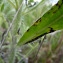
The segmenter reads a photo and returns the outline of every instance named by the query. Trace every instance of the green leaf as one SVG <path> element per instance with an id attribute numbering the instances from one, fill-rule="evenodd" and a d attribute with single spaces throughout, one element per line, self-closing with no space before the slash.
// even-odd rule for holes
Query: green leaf
<path id="1" fill-rule="evenodd" d="M 53 8 L 42 16 L 44 17 L 42 17 L 38 20 L 37 20 L 35 24 L 32 24 L 34 25 L 30 27 L 27 31 L 20 39 L 18 43 L 18 45 L 22 45 L 35 39 L 47 33 L 49 33 L 50 29 L 49 27 L 53 28 L 54 30 L 58 30 L 63 29 L 63 1 L 62 0 L 58 0 L 60 1 L 53 7 L 51 7 Z"/>
<path id="2" fill-rule="evenodd" d="M 2 4 L 1 9 L 2 12 L 4 9 L 4 4 Z"/>
<path id="3" fill-rule="evenodd" d="M 27 8 L 23 9 L 21 13 L 23 15 L 19 18 L 21 18 L 20 23 L 21 23 L 20 27 L 21 31 L 20 32 L 21 36 L 19 37 L 22 37 L 27 30 L 36 22 L 37 19 L 38 21 L 38 17 L 39 18 L 45 14 L 49 9 L 50 11 L 50 9 L 52 6 L 51 2 L 50 4 L 49 0 L 46 1 L 47 0 L 42 1 L 37 5 L 31 8 Z M 46 2 L 49 2 L 48 4 L 48 6 Z"/>
<path id="4" fill-rule="evenodd" d="M 38 5 L 31 8 L 27 8 L 25 5 L 25 4 L 22 3 L 22 6 L 19 11 L 16 18 L 14 23 L 13 26 L 13 30 L 15 34 L 15 36 L 17 32 L 19 27 L 20 27 L 20 35 L 21 33 L 20 37 L 22 37 L 29 27 L 31 27 L 36 21 L 36 20 L 46 13 L 49 9 L 50 11 L 50 9 L 52 6 L 53 5 L 48 1 L 50 0 L 45 1 L 47 0 L 42 1 L 44 2 L 41 1 Z M 49 2 L 47 6 L 47 3 L 46 2 Z M 37 12 L 36 13 L 36 11 L 37 11 Z"/>

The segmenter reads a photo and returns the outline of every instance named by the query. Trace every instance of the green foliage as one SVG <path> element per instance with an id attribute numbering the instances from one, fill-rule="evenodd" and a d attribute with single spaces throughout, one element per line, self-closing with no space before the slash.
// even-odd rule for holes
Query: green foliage
<path id="1" fill-rule="evenodd" d="M 21 45 L 31 40 L 31 41 L 41 35 L 43 35 L 49 32 L 50 28 L 49 27 L 53 28 L 55 30 L 63 29 L 63 24 L 62 26 L 63 20 L 62 21 L 63 15 L 63 2 L 60 2 L 63 0 L 61 0 L 52 8 L 51 9 L 51 10 L 46 13 L 38 20 L 37 20 L 35 24 L 32 25 L 34 26 L 31 26 L 28 30 L 21 38 L 18 43 L 18 45 Z M 60 8 L 59 6 L 60 3 Z"/>
<path id="2" fill-rule="evenodd" d="M 43 37 L 42 36 L 51 32 L 51 29 L 55 31 L 55 30 L 59 30 L 63 29 L 63 1 L 61 0 L 60 0 L 53 6 L 51 2 L 50 1 L 52 0 L 43 0 L 39 3 L 31 7 L 29 5 L 29 7 L 25 5 L 23 1 L 25 0 L 0 0 L 0 40 L 4 39 L 4 38 L 7 40 L 4 40 L 3 44 L 0 41 L 0 47 L 2 51 L 8 55 L 8 60 L 5 60 L 6 56 L 5 58 L 5 55 L 3 55 L 4 57 L 3 61 L 0 57 L 0 63 L 4 63 L 4 61 L 8 61 L 8 63 L 14 63 L 16 61 L 19 63 L 19 62 L 24 61 L 26 61 L 22 58 L 29 58 L 30 56 L 34 59 L 33 60 L 35 59 L 35 54 L 36 54 L 38 49 L 39 49 L 38 47 L 40 46 L 38 42 L 40 41 L 38 40 L 33 43 L 25 45 L 23 44 L 33 41 L 35 39 L 42 37 L 40 40 L 43 40 Z M 52 58 L 53 55 L 57 53 L 58 54 L 59 54 L 57 50 L 58 47 L 61 47 L 57 44 L 59 44 L 58 40 L 60 36 L 61 33 L 59 33 L 59 35 L 54 34 L 58 37 L 54 37 L 53 35 L 52 39 L 50 36 L 52 36 L 52 35 L 48 36 L 48 34 L 45 40 L 44 39 L 43 48 L 45 49 L 40 49 L 39 53 L 38 54 L 40 58 L 38 61 L 38 63 L 40 63 L 40 61 L 44 63 L 46 63 L 47 60 L 45 59 Z M 30 3 L 34 2 L 34 0 L 29 0 L 28 3 Z M 7 30 L 7 31 L 4 35 L 4 31 Z M 18 36 L 17 31 L 19 31 L 19 35 Z M 52 44 L 46 44 L 50 42 Z M 63 43 L 60 43 L 60 45 L 63 44 Z M 49 36 L 50 38 L 51 40 L 49 40 Z M 1 45 L 1 43 L 2 44 L 2 48 Z M 50 45 L 51 47 L 48 46 Z M 35 60 L 34 62 L 36 62 Z M 18 30 L 19 29 L 21 30 Z M 47 52 L 44 52 L 45 51 Z M 51 52 L 52 51 L 54 52 Z"/>

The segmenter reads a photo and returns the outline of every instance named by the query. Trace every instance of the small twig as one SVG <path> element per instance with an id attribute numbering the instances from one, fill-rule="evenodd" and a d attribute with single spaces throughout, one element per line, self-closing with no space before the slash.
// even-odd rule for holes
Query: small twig
<path id="1" fill-rule="evenodd" d="M 42 41 L 40 39 L 40 45 L 39 45 L 37 53 L 35 58 L 37 59 L 38 55 L 39 52 L 43 43 L 45 38 L 46 38 L 46 35 L 44 35 L 44 37 Z"/>
<path id="2" fill-rule="evenodd" d="M 4 35 L 5 35 L 7 30 L 6 30 L 2 33 L 2 37 L 1 42 L 1 44 L 4 37 Z"/>

